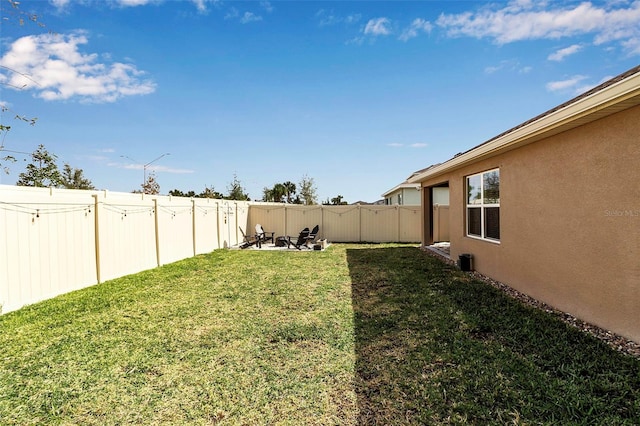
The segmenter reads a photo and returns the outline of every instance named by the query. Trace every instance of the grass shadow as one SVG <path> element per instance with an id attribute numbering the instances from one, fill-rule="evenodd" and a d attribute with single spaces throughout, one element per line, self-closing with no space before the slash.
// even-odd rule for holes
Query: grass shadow
<path id="1" fill-rule="evenodd" d="M 355 319 L 356 385 L 359 424 L 596 424 L 640 424 L 640 360 L 616 352 L 597 339 L 567 325 L 552 315 L 522 304 L 496 289 L 413 247 L 373 247 L 348 249 L 347 258 L 352 284 L 352 301 Z"/>

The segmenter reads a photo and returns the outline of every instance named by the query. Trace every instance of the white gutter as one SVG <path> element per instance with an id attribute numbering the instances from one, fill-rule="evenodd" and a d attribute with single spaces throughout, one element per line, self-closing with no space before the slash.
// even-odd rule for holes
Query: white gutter
<path id="1" fill-rule="evenodd" d="M 640 104 L 640 71 L 629 77 L 604 88 L 555 111 L 542 115 L 539 119 L 515 128 L 511 131 L 488 141 L 445 162 L 407 179 L 408 183 L 418 183 L 477 161 L 541 139 L 542 137 L 551 135 L 603 117 L 635 105 Z M 612 108 L 628 100 L 633 101 L 619 108 Z"/>

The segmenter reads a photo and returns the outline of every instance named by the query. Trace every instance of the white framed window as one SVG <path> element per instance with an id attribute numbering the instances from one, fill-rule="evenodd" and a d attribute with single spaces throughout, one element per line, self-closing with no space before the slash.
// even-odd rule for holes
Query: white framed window
<path id="1" fill-rule="evenodd" d="M 499 168 L 472 175 L 466 177 L 466 190 L 467 194 L 466 209 L 466 235 L 470 237 L 479 238 L 495 242 L 500 241 L 500 175 Z"/>

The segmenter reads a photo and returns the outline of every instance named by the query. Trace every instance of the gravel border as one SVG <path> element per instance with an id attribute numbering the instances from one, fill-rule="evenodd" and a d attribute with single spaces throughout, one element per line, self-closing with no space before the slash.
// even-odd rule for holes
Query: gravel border
<path id="1" fill-rule="evenodd" d="M 478 279 L 502 291 L 511 297 L 516 299 L 527 305 L 540 309 L 557 317 L 567 324 L 590 334 L 604 342 L 612 348 L 627 355 L 640 359 L 640 344 L 614 333 L 579 319 L 568 313 L 560 311 L 545 303 L 537 300 L 525 294 L 520 292 L 505 284 L 494 280 L 475 271 L 469 272 L 469 274 Z M 457 263 L 453 260 L 431 249 L 422 248 L 423 251 L 432 256 L 457 267 Z"/>

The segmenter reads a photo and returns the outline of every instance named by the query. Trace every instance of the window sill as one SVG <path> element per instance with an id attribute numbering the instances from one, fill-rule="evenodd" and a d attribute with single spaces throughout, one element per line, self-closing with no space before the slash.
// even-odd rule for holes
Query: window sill
<path id="1" fill-rule="evenodd" d="M 501 244 L 500 240 L 484 238 L 471 235 L 466 235 L 467 238 L 471 238 L 471 239 L 480 241 L 487 242 L 494 244 L 499 245 Z"/>

